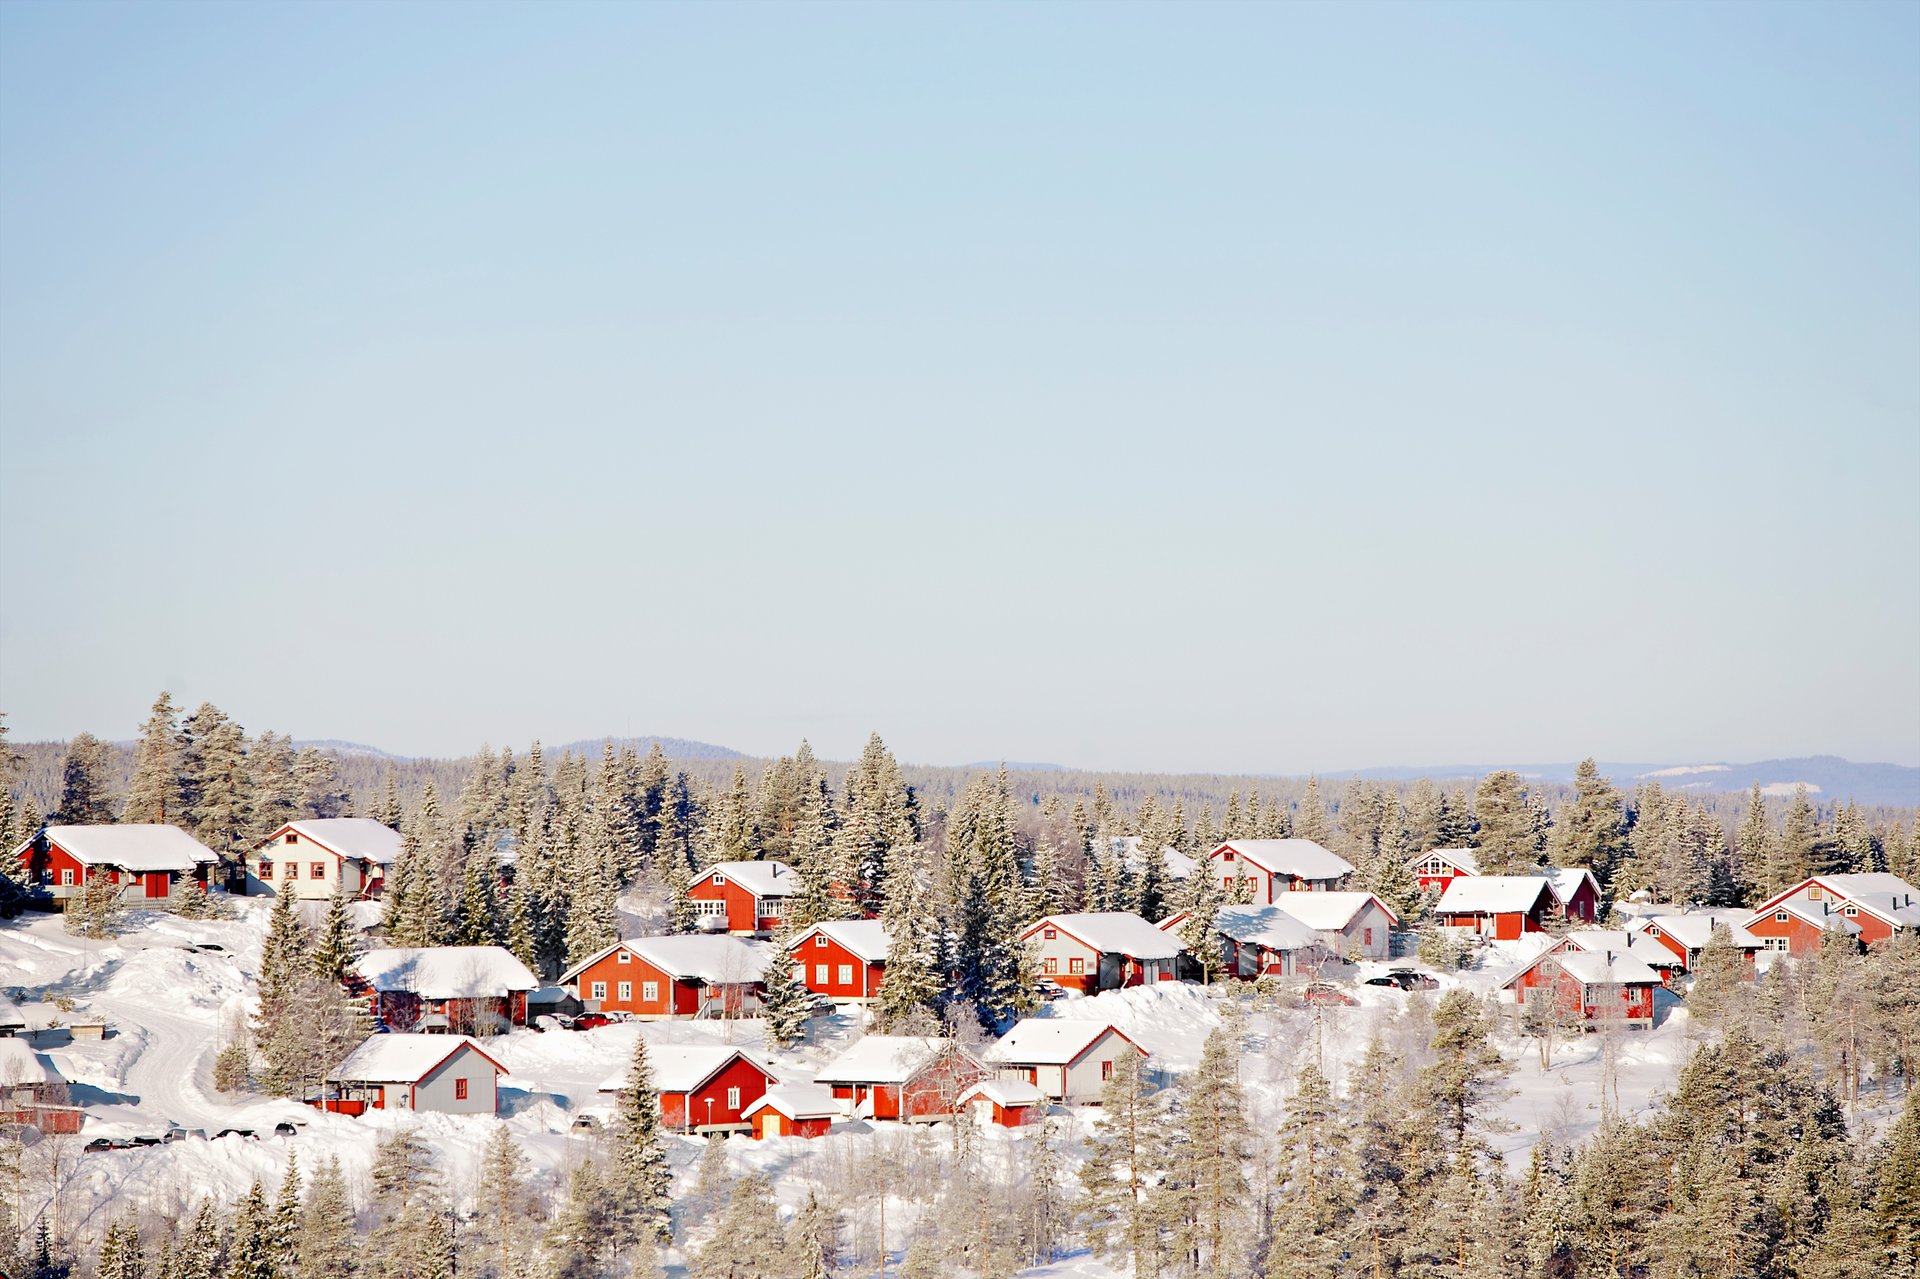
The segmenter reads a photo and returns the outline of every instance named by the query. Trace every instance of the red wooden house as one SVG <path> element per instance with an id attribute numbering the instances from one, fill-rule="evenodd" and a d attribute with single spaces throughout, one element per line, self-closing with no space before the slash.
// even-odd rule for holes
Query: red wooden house
<path id="1" fill-rule="evenodd" d="M 1430 850 L 1413 859 L 1413 866 L 1419 889 L 1423 892 L 1433 889 L 1443 890 L 1455 878 L 1480 874 L 1476 848 L 1441 848 Z"/>
<path id="2" fill-rule="evenodd" d="M 693 904 L 701 931 L 754 935 L 767 935 L 781 928 L 790 898 L 801 892 L 801 881 L 791 867 L 776 860 L 720 863 L 707 867 L 686 893 Z"/>
<path id="3" fill-rule="evenodd" d="M 1176 963 L 1183 950 L 1177 937 L 1163 932 L 1137 914 L 1129 912 L 1090 912 L 1050 915 L 1024 929 L 1021 939 L 1033 947 L 1040 974 L 1064 987 L 1090 993 L 1177 979 Z"/>
<path id="4" fill-rule="evenodd" d="M 1002 1077 L 984 1079 L 972 1085 L 961 1094 L 959 1102 L 962 1106 L 973 1105 L 984 1120 L 1003 1127 L 1018 1128 L 1038 1120 L 1047 1111 L 1047 1103 L 1039 1087 L 1029 1081 Z"/>
<path id="5" fill-rule="evenodd" d="M 629 1013 L 640 1019 L 752 1014 L 761 1004 L 769 948 L 764 943 L 728 936 L 676 935 L 626 939 L 613 943 L 565 971 L 558 980 L 592 1011 Z"/>
<path id="6" fill-rule="evenodd" d="M 739 1049 L 728 1045 L 648 1044 L 648 1056 L 663 1125 L 687 1133 L 703 1133 L 752 1130 L 746 1112 L 779 1081 L 768 1068 Z M 616 1094 L 626 1083 L 626 1071 L 600 1084 L 602 1094 Z"/>
<path id="7" fill-rule="evenodd" d="M 803 984 L 813 992 L 841 1002 L 865 1003 L 877 995 L 885 972 L 889 939 L 885 925 L 877 920 L 822 921 L 796 935 L 787 942 Z"/>
<path id="8" fill-rule="evenodd" d="M 1237 839 L 1220 843 L 1209 856 L 1208 862 L 1231 896 L 1243 881 L 1248 885 L 1251 904 L 1272 905 L 1279 894 L 1290 891 L 1332 891 L 1340 889 L 1355 870 L 1354 865 L 1311 840 L 1300 838 L 1281 839 Z"/>
<path id="9" fill-rule="evenodd" d="M 1716 927 L 1726 928 L 1730 943 L 1742 953 L 1744 976 L 1750 980 L 1755 976 L 1757 953 L 1766 947 L 1764 941 L 1746 929 L 1741 922 L 1746 913 L 1704 910 L 1674 914 L 1660 914 L 1641 917 L 1635 925 L 1639 934 L 1653 942 L 1662 955 L 1662 962 L 1647 961 L 1661 971 L 1664 979 L 1670 986 L 1676 976 L 1694 971 L 1701 951 L 1709 942 Z"/>
<path id="10" fill-rule="evenodd" d="M 826 1135 L 832 1123 L 844 1115 L 844 1108 L 828 1089 L 813 1085 L 779 1085 L 770 1088 L 744 1111 L 755 1139 L 784 1136 L 812 1138 Z"/>
<path id="11" fill-rule="evenodd" d="M 1525 1005 L 1543 998 L 1554 1000 L 1562 1015 L 1578 1016 L 1588 1022 L 1616 1020 L 1629 1024 L 1651 1025 L 1654 1014 L 1654 988 L 1662 984 L 1659 974 L 1638 958 L 1612 951 L 1582 951 L 1563 939 L 1546 950 L 1503 983 L 1502 989 L 1514 991 L 1518 1003 Z"/>
<path id="12" fill-rule="evenodd" d="M 510 1072 L 472 1039 L 462 1035 L 403 1033 L 384 1033 L 371 1036 L 325 1077 L 322 1094 L 307 1103 L 325 1111 L 358 1115 L 371 1108 L 458 1114 L 497 1114 L 499 1076 Z"/>
<path id="13" fill-rule="evenodd" d="M 868 1034 L 818 1071 L 816 1083 L 830 1088 L 833 1096 L 847 1105 L 853 1118 L 931 1122 L 953 1116 L 963 1092 L 987 1073 L 976 1057 L 945 1038 Z"/>
<path id="14" fill-rule="evenodd" d="M 1920 930 L 1920 890 L 1897 875 L 1882 873 L 1814 875 L 1763 903 L 1744 922 L 1745 929 L 1762 939 L 1767 948 L 1801 955 L 1818 949 L 1822 932 L 1836 929 L 1870 945 L 1901 931 Z"/>
<path id="15" fill-rule="evenodd" d="M 495 946 L 381 948 L 368 951 L 356 961 L 345 983 L 350 991 L 367 997 L 371 1014 L 382 1027 L 396 1031 L 476 1033 L 527 1024 L 527 995 L 540 984 L 533 974 L 511 951 Z"/>
<path id="16" fill-rule="evenodd" d="M 1484 936 L 1502 940 L 1516 940 L 1528 933 L 1544 931 L 1549 920 L 1561 913 L 1561 902 L 1550 881 L 1543 876 L 1474 876 L 1453 878 L 1434 909 L 1443 927 L 1472 928 Z"/>
<path id="17" fill-rule="evenodd" d="M 1598 918 L 1600 904 L 1600 891 L 1597 881 L 1590 871 L 1583 867 L 1542 867 L 1540 873 L 1552 883 L 1564 917 L 1570 921 L 1592 923 Z"/>
<path id="18" fill-rule="evenodd" d="M 82 1108 L 70 1104 L 67 1083 L 47 1057 L 34 1051 L 26 1039 L 14 1037 L 0 1038 L 0 1124 L 29 1125 L 48 1135 L 70 1135 L 80 1132 L 84 1117 Z"/>
<path id="19" fill-rule="evenodd" d="M 178 883 L 191 882 L 205 892 L 210 869 L 218 860 L 217 855 L 179 827 L 168 824 L 134 824 L 114 825 L 57 825 L 44 828 L 12 850 L 30 893 L 59 900 L 75 895 L 87 881 L 103 878 L 121 887 L 122 896 L 159 902 L 170 897 Z"/>

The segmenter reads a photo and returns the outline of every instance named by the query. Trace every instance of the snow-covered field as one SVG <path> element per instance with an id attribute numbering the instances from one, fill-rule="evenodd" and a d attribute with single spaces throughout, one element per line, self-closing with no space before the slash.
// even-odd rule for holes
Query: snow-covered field
<path id="1" fill-rule="evenodd" d="M 322 1114 L 288 1100 L 224 1097 L 212 1087 L 212 1066 L 223 1032 L 247 1017 L 268 903 L 242 899 L 235 921 L 192 921 L 146 912 L 115 942 L 90 942 L 64 934 L 58 915 L 0 921 L 0 988 L 22 997 L 30 1024 L 104 1017 L 110 1028 L 104 1041 L 70 1041 L 58 1030 L 38 1038 L 89 1114 L 83 1135 L 160 1133 L 169 1123 L 197 1129 L 250 1128 L 261 1134 L 89 1153 L 74 1160 L 60 1198 L 63 1224 L 85 1236 L 125 1207 L 177 1214 L 203 1194 L 230 1202 L 258 1179 L 273 1184 L 296 1152 L 304 1168 L 336 1155 L 360 1195 L 379 1138 L 398 1124 L 416 1125 L 437 1153 L 455 1199 L 469 1194 L 493 1118 L 387 1113 L 358 1118 Z M 1192 1068 L 1231 997 L 1242 1001 L 1242 1079 L 1255 1129 L 1270 1131 L 1293 1089 L 1296 1067 L 1313 1054 L 1337 1085 L 1344 1083 L 1377 1032 L 1411 1056 L 1421 1052 L 1428 1031 L 1405 1011 L 1457 984 L 1485 994 L 1539 945 L 1535 942 L 1492 946 L 1477 969 L 1441 977 L 1444 990 L 1422 994 L 1359 984 L 1388 965 L 1361 964 L 1349 989 L 1358 1005 L 1308 1009 L 1295 1000 L 1255 1000 L 1248 986 L 1174 984 L 1065 999 L 1044 1007 L 1041 1016 L 1109 1021 L 1146 1048 L 1162 1079 Z M 605 1104 L 597 1085 L 624 1068 L 639 1034 L 654 1042 L 729 1042 L 765 1054 L 759 1021 L 622 1023 L 583 1033 L 519 1030 L 488 1044 L 512 1073 L 503 1083 L 503 1119 L 524 1147 L 539 1177 L 556 1190 L 600 1138 L 571 1128 L 580 1110 Z M 951 1142 L 952 1129 L 853 1122 L 837 1125 L 827 1138 L 727 1142 L 731 1170 L 765 1172 L 784 1206 L 797 1207 L 813 1186 L 836 1193 L 848 1204 L 850 1226 L 872 1243 L 879 1168 L 907 1166 L 911 1154 Z M 1517 1163 L 1545 1132 L 1561 1140 L 1584 1136 L 1602 1119 L 1602 1036 L 1563 1040 L 1544 1071 L 1534 1042 L 1503 1034 L 1500 1044 L 1514 1066 L 1500 1104 L 1496 1146 Z M 1691 1046 L 1685 1009 L 1664 993 L 1659 1025 L 1619 1037 L 1614 1068 L 1621 1111 L 1635 1114 L 1671 1085 Z M 802 1082 L 861 1033 L 861 1012 L 846 1011 L 815 1022 L 805 1044 L 771 1058 L 784 1081 Z M 1025 1135 L 989 1127 L 979 1137 L 983 1158 L 1017 1169 Z M 912 1223 L 925 1187 L 899 1187 L 888 1201 L 890 1244 Z M 1098 1110 L 1056 1111 L 1070 1166 Z M 683 1192 L 691 1189 L 704 1141 L 675 1137 L 673 1159 Z M 1101 1279 L 1116 1272 L 1081 1256 L 1026 1274 Z M 272 1135 L 283 1119 L 300 1125 L 293 1138 Z"/>

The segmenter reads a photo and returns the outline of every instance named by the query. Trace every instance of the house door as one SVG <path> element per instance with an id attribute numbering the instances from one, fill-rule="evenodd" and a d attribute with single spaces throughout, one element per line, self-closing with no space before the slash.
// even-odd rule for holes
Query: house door
<path id="1" fill-rule="evenodd" d="M 169 894 L 169 883 L 170 875 L 166 872 L 151 872 L 143 875 L 145 896 L 149 898 L 166 898 Z"/>

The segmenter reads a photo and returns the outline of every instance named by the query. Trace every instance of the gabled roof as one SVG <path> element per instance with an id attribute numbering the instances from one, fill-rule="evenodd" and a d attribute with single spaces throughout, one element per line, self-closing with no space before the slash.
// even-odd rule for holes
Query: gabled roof
<path id="1" fill-rule="evenodd" d="M 1544 894 L 1555 905 L 1560 902 L 1551 882 L 1543 876 L 1464 876 L 1451 880 L 1435 908 L 1437 913 L 1478 914 L 1523 913 L 1531 911 Z"/>
<path id="2" fill-rule="evenodd" d="M 982 1055 L 986 1062 L 1011 1065 L 1070 1065 L 1108 1033 L 1115 1034 L 1138 1050 L 1138 1045 L 1122 1032 L 1105 1022 L 1072 1020 L 1061 1018 L 1025 1018 L 1016 1023 L 1006 1034 L 987 1047 Z"/>
<path id="3" fill-rule="evenodd" d="M 1749 927 L 1783 910 L 1818 929 L 1825 930 L 1829 929 L 1849 934 L 1857 934 L 1863 931 L 1859 924 L 1838 911 L 1826 909 L 1827 904 L 1812 902 L 1799 898 L 1790 898 L 1764 907 L 1747 916 L 1744 926 Z"/>
<path id="4" fill-rule="evenodd" d="M 763 1109 L 770 1109 L 791 1119 L 798 1120 L 841 1117 L 844 1110 L 842 1103 L 831 1095 L 830 1090 L 815 1085 L 793 1084 L 781 1084 L 770 1088 L 743 1111 L 743 1117 L 749 1118 Z"/>
<path id="5" fill-rule="evenodd" d="M 0 1037 L 0 1089 L 18 1085 L 55 1085 L 64 1081 L 49 1059 L 35 1051 L 25 1039 L 13 1037 Z"/>
<path id="6" fill-rule="evenodd" d="M 688 934 L 621 939 L 599 950 L 563 972 L 557 980 L 562 983 L 573 981 L 590 966 L 621 950 L 629 951 L 669 976 L 678 979 L 697 980 L 715 984 L 740 984 L 761 981 L 772 952 L 765 943 L 722 935 Z"/>
<path id="7" fill-rule="evenodd" d="M 1136 959 L 1173 959 L 1182 952 L 1179 942 L 1137 914 L 1130 912 L 1087 912 L 1050 915 L 1029 926 L 1022 934 L 1025 940 L 1044 927 L 1054 927 L 1099 952 L 1117 954 Z"/>
<path id="8" fill-rule="evenodd" d="M 1478 852 L 1477 848 L 1437 848 L 1421 853 L 1410 859 L 1410 863 L 1417 863 L 1432 858 L 1439 858 L 1448 862 L 1464 873 L 1471 875 L 1479 875 Z"/>
<path id="9" fill-rule="evenodd" d="M 1274 906 L 1309 927 L 1324 931 L 1336 931 L 1346 928 L 1370 905 L 1378 906 L 1393 926 L 1400 923 L 1399 917 L 1374 893 L 1362 891 L 1314 892 L 1310 891 L 1290 891 L 1275 895 Z"/>
<path id="10" fill-rule="evenodd" d="M 1258 946 L 1276 952 L 1287 952 L 1322 945 L 1318 930 L 1279 906 L 1228 905 L 1220 908 L 1216 915 L 1214 927 L 1220 934 L 1241 944 Z M 1331 896 L 1335 894 L 1314 894 L 1318 896 Z"/>
<path id="11" fill-rule="evenodd" d="M 656 1092 L 691 1092 L 702 1086 L 738 1058 L 745 1061 L 770 1079 L 778 1079 L 766 1064 L 734 1046 L 708 1044 L 659 1044 L 648 1042 L 647 1051 L 650 1072 Z M 604 1080 L 599 1086 L 599 1092 L 617 1092 L 626 1085 L 629 1069 L 624 1066 L 620 1071 Z"/>
<path id="12" fill-rule="evenodd" d="M 1308 880 L 1336 879 L 1353 873 L 1355 868 L 1351 863 L 1312 840 L 1301 838 L 1282 839 L 1239 839 L 1224 841 L 1209 855 L 1215 858 L 1228 848 L 1270 874 L 1284 874 Z"/>
<path id="13" fill-rule="evenodd" d="M 355 860 L 364 860 L 380 866 L 390 865 L 400 857 L 404 842 L 401 835 L 379 821 L 364 817 L 309 819 L 288 823 L 266 838 L 271 839 L 290 830 L 340 856 Z"/>
<path id="14" fill-rule="evenodd" d="M 1563 941 L 1551 944 L 1532 959 L 1524 963 L 1502 983 L 1502 989 L 1510 988 L 1528 974 L 1550 961 L 1565 971 L 1576 980 L 1586 984 L 1657 984 L 1661 982 L 1659 974 L 1639 958 L 1616 951 L 1576 949 L 1566 943 L 1573 941 L 1571 936 Z"/>
<path id="15" fill-rule="evenodd" d="M 1891 924 L 1920 928 L 1920 890 L 1897 875 L 1886 873 L 1845 873 L 1816 876 L 1819 883 L 1852 904 Z"/>
<path id="16" fill-rule="evenodd" d="M 469 1037 L 460 1035 L 402 1033 L 383 1033 L 372 1036 L 355 1049 L 328 1077 L 336 1081 L 360 1083 L 416 1083 L 464 1049 L 478 1054 L 502 1074 L 511 1073 Z"/>
<path id="17" fill-rule="evenodd" d="M 725 862 L 707 866 L 694 882 L 695 886 L 711 883 L 716 874 L 747 889 L 757 897 L 793 896 L 801 891 L 802 881 L 792 867 L 778 860 Z"/>
<path id="18" fill-rule="evenodd" d="M 816 1075 L 816 1082 L 822 1084 L 904 1084 L 946 1054 L 955 1053 L 971 1063 L 974 1057 L 947 1038 L 868 1034 L 825 1065 Z"/>
<path id="19" fill-rule="evenodd" d="M 1110 847 L 1121 856 L 1122 864 L 1137 875 L 1145 864 L 1142 836 L 1112 837 Z M 1161 851 L 1169 879 L 1175 881 L 1183 881 L 1189 878 L 1197 863 L 1195 859 L 1169 845 L 1163 845 Z"/>
<path id="20" fill-rule="evenodd" d="M 432 999 L 490 997 L 502 997 L 516 991 L 531 991 L 541 985 L 532 972 L 508 950 L 498 946 L 452 946 L 448 947 L 382 948 L 368 951 L 354 964 L 354 971 L 377 991 L 406 992 Z"/>
<path id="21" fill-rule="evenodd" d="M 1764 941 L 1747 930 L 1743 924 L 1747 912 L 1713 911 L 1653 915 L 1640 920 L 1638 926 L 1643 931 L 1656 927 L 1688 949 L 1698 949 L 1707 946 L 1715 925 L 1728 928 L 1732 945 L 1743 949 L 1758 950 L 1764 948 Z"/>
<path id="22" fill-rule="evenodd" d="M 59 825 L 46 827 L 43 836 L 85 866 L 117 867 L 132 872 L 192 871 L 197 865 L 218 860 L 217 855 L 179 827 L 154 822 L 112 825 Z M 16 848 L 16 855 L 35 842 L 31 837 Z"/>
<path id="23" fill-rule="evenodd" d="M 1596 902 L 1599 898 L 1599 884 L 1588 869 L 1583 867 L 1543 867 L 1541 873 L 1549 882 L 1562 906 L 1570 904 L 1583 883 L 1591 885 Z"/>
<path id="24" fill-rule="evenodd" d="M 1678 962 L 1677 957 L 1660 945 L 1657 940 L 1629 929 L 1580 928 L 1569 931 L 1563 939 L 1576 949 L 1587 951 L 1630 953 L 1647 958 L 1647 962 Z"/>
<path id="25" fill-rule="evenodd" d="M 804 940 L 818 933 L 824 934 L 867 963 L 884 963 L 888 956 L 889 936 L 884 922 L 877 920 L 821 921 L 800 932 L 786 943 L 789 949 L 798 950 Z"/>
<path id="26" fill-rule="evenodd" d="M 970 1086 L 960 1094 L 958 1100 L 964 1103 L 976 1097 L 983 1097 L 1003 1107 L 1017 1107 L 1044 1104 L 1044 1095 L 1035 1084 L 1022 1080 L 993 1077 L 987 1077 Z"/>

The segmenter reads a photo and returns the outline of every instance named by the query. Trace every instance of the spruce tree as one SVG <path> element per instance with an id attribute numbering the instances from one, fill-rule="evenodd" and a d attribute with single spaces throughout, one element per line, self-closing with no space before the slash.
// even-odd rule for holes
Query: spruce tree
<path id="1" fill-rule="evenodd" d="M 1560 810 L 1549 838 L 1548 855 L 1555 866 L 1589 868 L 1605 891 L 1610 885 L 1615 867 L 1625 847 L 1625 801 L 1608 779 L 1600 776 L 1595 760 L 1589 757 L 1577 765 L 1573 796 Z"/>
<path id="2" fill-rule="evenodd" d="M 187 825 L 187 817 L 182 800 L 182 774 L 178 717 L 169 692 L 163 691 L 156 700 L 136 742 L 134 768 L 122 820 L 131 823 L 171 823 Z"/>
<path id="3" fill-rule="evenodd" d="M 202 843 L 220 853 L 230 854 L 244 842 L 248 827 L 250 785 L 243 730 L 215 706 L 204 702 L 186 722 L 188 747 L 184 752 L 185 793 L 192 805 L 187 815 L 191 830 Z"/>
<path id="4" fill-rule="evenodd" d="M 1497 770 L 1482 778 L 1475 792 L 1474 812 L 1479 824 L 1478 841 L 1480 871 L 1484 874 L 1525 874 L 1538 865 L 1542 846 L 1542 832 L 1522 778 L 1512 770 Z"/>
<path id="5" fill-rule="evenodd" d="M 462 1269 L 489 1279 L 515 1279 L 525 1272 L 532 1245 L 532 1227 L 539 1200 L 529 1180 L 529 1161 L 504 1122 L 495 1124 L 482 1153 L 474 1207 L 474 1223 L 461 1254 Z"/>
<path id="6" fill-rule="evenodd" d="M 399 796 L 394 773 L 389 769 L 386 773 L 381 798 L 377 803 L 372 814 L 375 819 L 397 832 L 400 831 L 404 815 Z"/>
<path id="7" fill-rule="evenodd" d="M 1327 808 L 1322 798 L 1317 776 L 1310 776 L 1298 807 L 1298 818 L 1294 824 L 1299 836 L 1327 848 L 1333 841 L 1333 827 Z"/>
<path id="8" fill-rule="evenodd" d="M 1152 1231 L 1147 1202 L 1148 1192 L 1158 1173 L 1155 1155 L 1163 1108 L 1142 1075 L 1137 1054 L 1127 1053 L 1115 1061 L 1112 1075 L 1103 1083 L 1100 1114 L 1086 1144 L 1087 1156 L 1078 1173 L 1083 1192 L 1082 1211 L 1089 1246 L 1096 1255 L 1111 1257 L 1122 1251 L 1141 1252 Z"/>
<path id="9" fill-rule="evenodd" d="M 1308 1061 L 1298 1070 L 1296 1092 L 1288 1104 L 1281 1124 L 1276 1200 L 1264 1271 L 1270 1279 L 1333 1279 L 1341 1257 L 1341 1246 L 1337 1232 L 1346 1212 L 1346 1183 L 1336 1173 L 1344 1158 L 1343 1133 L 1331 1085 L 1316 1065 Z"/>
<path id="10" fill-rule="evenodd" d="M 314 971 L 320 976 L 335 981 L 343 980 L 358 958 L 357 933 L 352 921 L 343 884 L 336 881 L 335 891 L 329 899 L 328 911 L 311 949 L 310 960 Z"/>
<path id="11" fill-rule="evenodd" d="M 1457 1150 L 1467 1145 L 1469 1124 L 1477 1107 L 1491 1098 L 1495 1081 L 1511 1070 L 1491 1042 L 1492 1020 L 1482 1005 L 1467 991 L 1457 988 L 1444 994 L 1433 1012 L 1434 1033 L 1431 1045 L 1435 1060 L 1421 1072 L 1421 1083 L 1435 1128 L 1450 1138 L 1450 1149 Z"/>
<path id="12" fill-rule="evenodd" d="M 1898 1120 L 1893 1124 L 1876 1156 L 1877 1175 L 1872 1206 L 1873 1227 L 1891 1265 L 1905 1268 L 1891 1273 L 1920 1274 L 1920 1090 L 1909 1090 Z"/>
<path id="13" fill-rule="evenodd" d="M 506 939 L 507 922 L 498 897 L 500 870 L 490 846 L 483 843 L 469 855 L 463 877 L 462 893 L 451 928 L 452 944 L 468 946 L 489 946 L 501 944 Z"/>
<path id="14" fill-rule="evenodd" d="M 751 1173 L 738 1179 L 712 1240 L 696 1254 L 689 1273 L 694 1279 L 795 1279 L 783 1266 L 784 1238 L 769 1181 L 763 1174 Z"/>
<path id="15" fill-rule="evenodd" d="M 653 1084 L 645 1037 L 637 1039 L 627 1079 L 616 1095 L 616 1116 L 613 1129 L 614 1155 L 607 1179 L 621 1206 L 622 1220 L 617 1223 L 620 1239 L 631 1242 L 649 1239 L 670 1243 L 671 1178 L 656 1091 Z"/>
<path id="16" fill-rule="evenodd" d="M 379 1143 L 369 1176 L 372 1187 L 369 1209 L 374 1223 L 362 1250 L 360 1272 L 369 1279 L 438 1279 L 445 1266 L 445 1238 L 432 1230 L 434 1221 L 444 1222 L 445 1208 L 440 1181 L 428 1148 L 413 1129 L 401 1129 Z"/>
<path id="17" fill-rule="evenodd" d="M 69 742 L 63 766 L 60 798 L 57 809 L 58 823 L 72 825 L 112 824 L 115 820 L 116 807 L 109 790 L 110 763 L 107 745 L 91 733 L 81 732 Z"/>
<path id="18" fill-rule="evenodd" d="M 353 1279 L 357 1270 L 357 1236 L 353 1227 L 353 1209 L 338 1156 L 332 1156 L 314 1172 L 302 1203 L 295 1237 L 296 1279 Z"/>
<path id="19" fill-rule="evenodd" d="M 232 1229 L 232 1242 L 225 1269 L 225 1279 L 277 1279 L 284 1254 L 276 1246 L 273 1215 L 260 1182 L 256 1180 L 238 1207 Z"/>
<path id="20" fill-rule="evenodd" d="M 1226 903 L 1226 892 L 1218 876 L 1214 873 L 1217 863 L 1201 862 L 1188 879 L 1181 905 L 1187 916 L 1177 928 L 1181 943 L 1201 968 L 1203 983 L 1209 983 L 1224 965 L 1224 941 L 1217 927 L 1218 912 Z"/>
<path id="21" fill-rule="evenodd" d="M 766 1040 L 771 1047 L 784 1050 L 804 1039 L 811 1011 L 812 993 L 804 986 L 792 952 L 784 940 L 776 940 L 763 975 L 764 998 L 763 1011 Z"/>
<path id="22" fill-rule="evenodd" d="M 1251 1133 L 1238 1080 L 1238 1044 L 1225 1026 L 1216 1026 L 1206 1039 L 1198 1066 L 1181 1081 L 1174 1103 L 1174 1121 L 1179 1131 L 1177 1188 L 1170 1197 L 1188 1243 L 1184 1254 L 1205 1273 L 1237 1274 L 1241 1271 L 1253 1237 L 1245 1164 L 1251 1152 Z"/>
<path id="23" fill-rule="evenodd" d="M 838 1215 L 820 1200 L 816 1192 L 809 1188 L 807 1199 L 787 1230 L 787 1244 L 779 1273 L 783 1279 L 829 1279 L 837 1267 L 841 1254 L 840 1241 L 843 1225 Z"/>
<path id="24" fill-rule="evenodd" d="M 284 825 L 302 817 L 300 786 L 294 772 L 294 754 L 289 736 L 262 731 L 246 749 L 247 786 L 244 842 L 250 846 L 267 838 Z"/>
<path id="25" fill-rule="evenodd" d="M 1817 817 L 1804 785 L 1796 785 L 1778 842 L 1778 854 L 1775 865 L 1770 870 L 1766 893 L 1770 896 L 1791 887 L 1814 873 L 1816 852 L 1820 836 Z"/>

